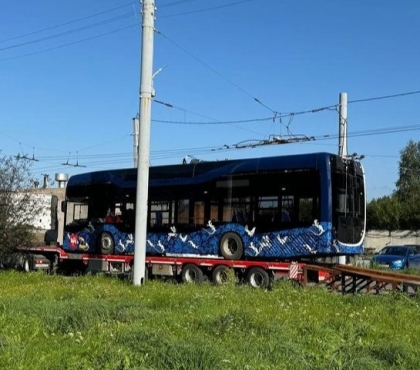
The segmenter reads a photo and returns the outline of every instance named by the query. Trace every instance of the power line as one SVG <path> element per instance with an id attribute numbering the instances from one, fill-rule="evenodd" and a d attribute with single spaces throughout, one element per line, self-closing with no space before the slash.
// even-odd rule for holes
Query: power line
<path id="1" fill-rule="evenodd" d="M 251 98 L 256 102 L 274 114 L 275 117 L 278 113 L 278 112 L 273 110 L 263 103 L 257 98 L 229 79 L 224 76 L 202 60 L 197 57 L 187 50 L 166 36 L 161 32 L 157 30 L 155 32 L 177 47 L 185 53 L 197 61 L 215 74 Z"/>
<path id="2" fill-rule="evenodd" d="M 191 121 L 191 122 L 184 121 L 164 120 L 151 120 L 154 122 L 168 123 L 175 124 L 198 125 L 212 125 L 212 124 L 216 125 L 236 123 L 246 123 L 253 122 L 270 121 L 274 121 L 277 119 L 281 120 L 283 118 L 292 118 L 295 116 L 305 114 L 314 113 L 318 113 L 325 110 L 331 110 L 338 105 L 332 105 L 330 106 L 324 107 L 308 110 L 297 112 L 284 113 L 284 114 L 279 113 L 277 116 L 272 117 L 263 117 L 251 119 L 243 120 L 226 121 L 208 122 Z M 172 105 L 167 103 L 162 104 L 168 107 L 173 107 Z"/>
<path id="3" fill-rule="evenodd" d="M 164 120 L 160 120 L 152 119 L 153 122 L 164 123 L 178 124 L 193 125 L 222 125 L 226 124 L 245 123 L 256 122 L 269 121 L 273 121 L 273 117 L 267 117 L 263 118 L 257 118 L 245 120 L 219 121 L 221 122 L 192 122 Z"/>
<path id="4" fill-rule="evenodd" d="M 312 137 L 303 136 L 290 138 L 286 137 L 274 137 L 268 140 L 248 140 L 233 144 L 227 144 L 216 147 L 212 146 L 191 148 L 181 148 L 156 151 L 151 151 L 151 160 L 171 159 L 177 156 L 182 157 L 186 155 L 208 155 L 217 152 L 226 152 L 236 150 L 250 149 L 265 146 L 299 143 L 302 145 L 309 142 L 330 140 L 339 138 L 337 134 L 325 134 Z M 132 164 L 132 153 L 128 152 L 122 152 L 124 153 L 80 155 L 70 155 L 66 157 L 38 157 L 38 161 L 42 162 L 49 158 L 58 161 L 67 159 L 68 163 L 72 163 L 76 160 L 76 166 L 81 168 L 81 164 L 77 166 L 78 160 L 82 160 L 84 166 L 90 167 L 92 166 L 97 167 L 103 165 L 108 165 L 125 163 Z M 420 130 L 420 124 L 405 126 L 398 126 L 373 130 L 356 131 L 347 133 L 349 137 L 376 135 L 402 132 L 409 131 Z M 57 162 L 56 166 L 52 164 L 47 167 L 42 167 L 43 171 L 63 168 Z"/>
<path id="5" fill-rule="evenodd" d="M 416 131 L 420 130 L 420 124 L 414 124 L 416 125 L 401 126 L 397 126 L 385 128 L 376 129 L 359 131 L 352 132 L 348 132 L 347 137 L 354 137 L 367 136 L 387 134 L 404 132 L 411 131 Z M 331 134 L 327 135 L 321 135 L 315 136 L 315 140 L 324 140 L 335 139 L 340 136 L 337 134 Z"/>
<path id="6" fill-rule="evenodd" d="M 383 96 L 371 98 L 367 98 L 363 99 L 355 100 L 348 101 L 348 104 L 351 103 L 367 102 L 370 101 L 386 99 L 400 97 L 411 95 L 420 94 L 420 89 L 419 91 L 415 91 L 403 93 L 396 94 Z"/>
<path id="7" fill-rule="evenodd" d="M 219 120 L 209 117 L 205 115 L 194 112 L 180 107 L 178 107 L 170 103 L 165 102 L 154 99 L 153 102 L 164 106 L 168 108 L 170 108 L 182 111 L 184 114 L 189 113 L 195 115 L 200 116 L 204 118 L 212 120 L 214 122 L 219 122 Z"/>
<path id="8" fill-rule="evenodd" d="M 190 2 L 194 2 L 198 0 L 178 0 L 180 1 L 171 2 L 173 3 L 163 4 L 158 7 L 160 8 L 164 8 L 173 6 L 177 6 L 177 5 Z"/>
<path id="9" fill-rule="evenodd" d="M 63 23 L 54 26 L 50 26 L 39 30 L 33 31 L 6 39 L 0 40 L 0 43 L 2 43 L 33 35 L 44 32 L 59 28 L 70 24 L 78 22 L 95 17 L 101 15 L 112 12 L 114 11 L 130 5 L 134 5 L 135 3 L 134 2 L 130 2 L 114 8 L 97 13 L 93 14 L 80 18 Z"/>
<path id="10" fill-rule="evenodd" d="M 122 31 L 139 25 L 140 23 L 141 22 L 137 22 L 137 23 L 124 27 L 113 30 L 108 32 L 102 33 L 98 35 L 93 36 L 80 39 L 75 41 L 44 49 L 29 53 L 24 54 L 17 56 L 6 58 L 0 59 L 0 62 L 12 60 L 26 57 L 42 53 L 49 51 L 58 49 L 73 45 L 87 41 L 99 38 L 108 35 Z"/>
<path id="11" fill-rule="evenodd" d="M 98 27 L 116 21 L 127 18 L 132 16 L 132 13 L 127 13 L 122 15 L 91 24 L 70 30 L 58 33 L 40 38 L 33 40 L 20 43 L 1 48 L 0 47 L 0 51 L 3 51 L 12 49 L 37 43 L 55 38 L 61 37 L 67 35 L 78 32 Z"/>
<path id="12" fill-rule="evenodd" d="M 201 114 L 187 110 L 183 108 L 177 107 L 169 103 L 168 103 L 154 99 L 153 102 L 156 103 L 160 104 L 168 108 L 171 108 L 179 110 L 183 112 L 184 112 L 184 122 L 186 122 L 186 114 L 188 113 L 212 120 L 212 122 L 217 123 L 217 122 L 221 123 L 221 121 Z M 232 123 L 225 122 L 225 124 L 238 129 L 256 134 L 258 134 L 258 133 L 252 130 L 247 129 L 241 126 L 236 125 Z"/>
<path id="13" fill-rule="evenodd" d="M 233 6 L 239 5 L 247 2 L 256 1 L 254 0 L 241 0 L 243 1 L 239 1 L 232 3 L 226 4 L 212 7 L 198 10 L 184 12 L 165 16 L 161 16 L 160 18 L 168 18 L 180 16 L 206 12 L 220 9 Z M 185 1 L 181 1 L 177 3 L 173 3 L 173 5 L 181 3 Z"/>
<path id="14" fill-rule="evenodd" d="M 348 132 L 349 137 L 365 136 L 386 134 L 420 130 L 420 124 L 415 124 L 413 125 L 388 127 L 386 128 L 375 129 L 353 132 Z M 225 121 L 221 122 L 184 122 L 174 121 L 152 120 L 155 122 L 185 124 L 195 124 L 199 125 L 208 124 L 221 124 L 238 123 L 255 122 L 271 120 L 272 118 L 264 117 L 266 118 L 260 118 L 248 120 Z M 390 95 L 361 99 L 350 101 L 353 103 L 365 102 L 382 99 L 393 98 L 416 94 L 420 94 L 420 91 L 415 91 L 411 92 L 408 92 Z M 325 110 L 329 110 L 337 105 L 330 106 L 312 109 L 293 113 L 289 113 L 286 115 L 280 115 L 283 117 L 290 115 L 296 115 L 308 113 L 317 113 Z M 47 150 L 54 151 L 50 148 L 43 148 L 35 147 L 32 145 L 22 144 L 19 140 L 0 130 L 0 134 L 1 134 L 18 143 L 38 150 Z M 315 140 L 329 140 L 338 138 L 338 134 L 325 134 L 315 136 Z M 173 149 L 175 150 L 164 151 L 164 153 L 169 153 L 169 157 L 177 153 L 178 149 Z M 104 145 L 104 143 L 100 144 L 96 144 L 82 150 L 86 150 L 97 146 Z M 214 151 L 214 146 L 209 148 L 203 148 L 204 151 Z M 188 148 L 187 151 L 190 152 L 202 149 L 197 148 Z M 108 154 L 99 154 L 95 156 L 106 158 Z M 42 160 L 46 160 L 50 158 L 58 158 L 56 157 L 38 157 Z M 235 144 L 230 144 L 229 147 L 234 147 Z M 109 156 L 114 156 L 119 154 L 112 154 Z M 79 158 L 87 158 L 81 156 Z M 132 155 L 131 153 L 126 155 Z"/>
<path id="15" fill-rule="evenodd" d="M 154 122 L 169 123 L 174 124 L 209 125 L 213 124 L 218 125 L 222 124 L 239 123 L 258 122 L 262 121 L 273 120 L 274 117 L 263 117 L 264 118 L 259 118 L 244 120 L 227 121 L 207 122 L 188 122 L 184 121 L 162 120 L 153 120 Z M 292 118 L 296 116 L 301 115 L 313 113 L 317 113 L 328 110 L 329 111 L 337 111 L 338 104 L 332 104 L 334 105 L 325 106 L 302 111 L 282 113 L 278 113 L 274 118 L 275 119 Z M 348 101 L 348 104 L 352 104 L 377 100 L 395 98 L 412 95 L 420 94 L 420 91 L 411 91 L 413 92 L 408 92 L 382 96 L 361 99 L 353 100 Z"/>

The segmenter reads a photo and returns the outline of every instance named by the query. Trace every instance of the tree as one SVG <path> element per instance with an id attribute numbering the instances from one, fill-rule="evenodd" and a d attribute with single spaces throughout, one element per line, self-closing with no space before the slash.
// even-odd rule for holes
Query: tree
<path id="1" fill-rule="evenodd" d="M 34 240 L 34 229 L 32 225 L 34 218 L 40 211 L 40 205 L 36 198 L 36 194 L 33 189 L 33 182 L 31 178 L 30 167 L 30 162 L 26 157 L 18 156 L 0 156 L 0 255 L 8 252 L 20 246 L 30 246 Z"/>
<path id="2" fill-rule="evenodd" d="M 396 183 L 397 189 L 395 193 L 401 204 L 402 210 L 400 223 L 402 228 L 413 230 L 418 230 L 420 227 L 420 142 L 415 143 L 413 140 L 410 140 L 405 148 L 400 152 L 399 173 L 399 177 Z"/>
<path id="3" fill-rule="evenodd" d="M 367 229 L 388 230 L 390 234 L 391 232 L 400 229 L 400 223 L 401 213 L 402 209 L 401 204 L 397 196 L 393 195 L 394 196 L 385 196 L 377 199 L 373 199 L 367 206 Z"/>
<path id="4" fill-rule="evenodd" d="M 400 152 L 399 173 L 399 178 L 396 183 L 397 188 L 396 193 L 400 200 L 403 202 L 409 201 L 420 196 L 420 142 L 416 143 L 414 141 L 410 140 L 406 147 Z"/>
<path id="5" fill-rule="evenodd" d="M 399 177 L 396 183 L 396 190 L 392 195 L 372 200 L 367 206 L 367 225 L 368 229 L 379 229 L 391 231 L 399 229 L 416 230 L 420 230 L 420 142 L 415 142 L 411 139 L 405 148 L 400 151 L 399 172 Z"/>

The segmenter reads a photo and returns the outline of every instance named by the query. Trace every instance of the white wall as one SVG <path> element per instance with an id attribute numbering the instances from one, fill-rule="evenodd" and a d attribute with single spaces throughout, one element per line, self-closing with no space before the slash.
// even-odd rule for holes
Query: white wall
<path id="1" fill-rule="evenodd" d="M 419 232 L 415 231 L 394 231 L 390 233 L 388 231 L 376 230 L 371 230 L 366 234 L 365 239 L 365 249 L 371 248 L 378 251 L 384 247 L 384 246 L 394 244 L 394 245 L 411 244 L 415 244 L 420 245 L 420 236 Z"/>

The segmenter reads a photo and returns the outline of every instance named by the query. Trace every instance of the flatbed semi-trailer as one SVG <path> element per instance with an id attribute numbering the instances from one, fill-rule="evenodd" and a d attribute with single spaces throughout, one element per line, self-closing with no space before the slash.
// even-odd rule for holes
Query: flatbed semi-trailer
<path id="1" fill-rule="evenodd" d="M 168 256 L 157 255 L 153 256 L 146 256 L 146 274 L 148 278 L 161 277 L 173 278 L 188 283 L 201 283 L 206 279 L 216 284 L 221 284 L 229 278 L 229 271 L 233 271 L 238 281 L 246 282 L 254 287 L 266 288 L 270 286 L 273 281 L 279 278 L 302 280 L 303 263 L 283 261 L 255 260 L 230 260 L 209 256 Z M 59 272 L 72 274 L 79 273 L 98 273 L 117 274 L 131 276 L 133 269 L 134 255 L 112 255 L 81 253 L 70 253 L 59 247 L 53 247 L 44 245 L 27 248 L 21 248 L 1 260 L 4 267 L 15 268 L 28 272 L 36 270 L 44 270 L 52 273 Z"/>

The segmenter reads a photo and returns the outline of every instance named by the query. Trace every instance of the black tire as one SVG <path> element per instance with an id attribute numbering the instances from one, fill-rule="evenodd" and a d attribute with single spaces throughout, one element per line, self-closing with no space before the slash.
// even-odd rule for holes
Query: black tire
<path id="1" fill-rule="evenodd" d="M 27 256 L 23 258 L 23 263 L 22 268 L 25 273 L 28 273 L 32 271 L 32 261 L 31 257 Z"/>
<path id="2" fill-rule="evenodd" d="M 250 285 L 255 288 L 258 288 L 267 289 L 271 286 L 272 280 L 270 277 L 269 273 L 267 271 L 260 267 L 253 267 L 248 271 L 246 279 L 249 285 Z"/>
<path id="3" fill-rule="evenodd" d="M 233 232 L 228 232 L 222 236 L 221 240 L 219 245 L 220 253 L 224 258 L 231 260 L 239 259 L 242 257 L 244 248 L 243 249 L 243 244 L 242 240 L 239 235 Z"/>
<path id="4" fill-rule="evenodd" d="M 110 254 L 114 254 L 115 246 L 115 244 L 113 238 L 111 234 L 107 232 L 104 232 L 100 234 L 98 241 L 100 253 L 106 255 Z"/>
<path id="5" fill-rule="evenodd" d="M 212 282 L 216 285 L 221 285 L 226 283 L 229 282 L 229 275 L 228 273 L 229 267 L 225 265 L 218 265 L 213 269 L 212 274 Z"/>
<path id="6" fill-rule="evenodd" d="M 197 265 L 193 264 L 188 264 L 183 267 L 181 277 L 183 282 L 186 283 L 192 283 L 201 284 L 204 280 L 204 276 L 203 272 Z"/>

